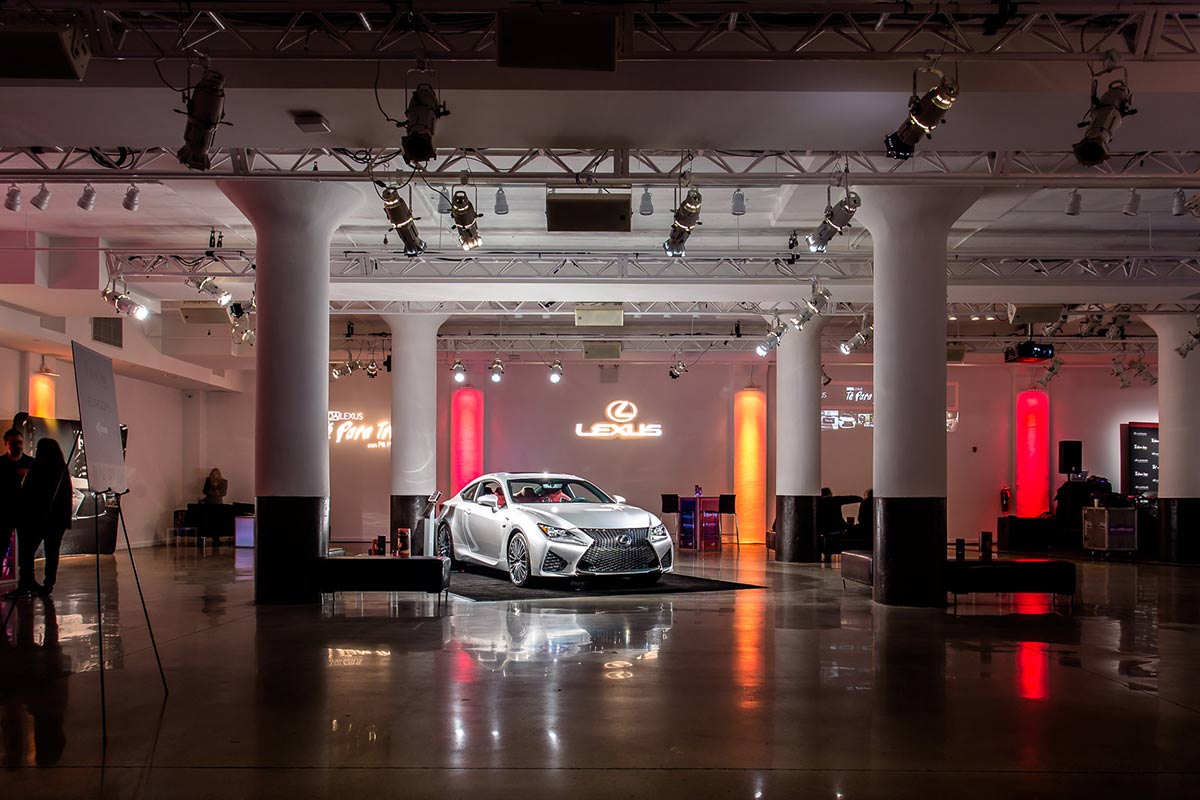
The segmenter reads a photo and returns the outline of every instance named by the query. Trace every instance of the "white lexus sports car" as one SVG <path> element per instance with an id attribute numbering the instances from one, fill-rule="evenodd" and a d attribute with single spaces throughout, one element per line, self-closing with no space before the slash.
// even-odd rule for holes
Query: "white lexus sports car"
<path id="1" fill-rule="evenodd" d="M 506 569 L 514 585 L 523 586 L 536 577 L 627 576 L 648 586 L 673 569 L 673 544 L 662 521 L 643 509 L 627 505 L 621 496 L 610 496 L 588 481 L 575 476 L 538 473 L 492 473 L 475 480 L 446 502 L 437 527 L 436 554 L 458 561 Z"/>

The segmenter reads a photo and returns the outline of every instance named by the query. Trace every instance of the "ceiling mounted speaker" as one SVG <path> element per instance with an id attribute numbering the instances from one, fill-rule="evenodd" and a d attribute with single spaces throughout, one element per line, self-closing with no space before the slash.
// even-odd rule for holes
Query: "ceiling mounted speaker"
<path id="1" fill-rule="evenodd" d="M 589 341 L 583 343 L 584 351 L 584 355 L 586 359 L 618 360 L 621 356 L 621 343 L 618 341 Z"/>
<path id="2" fill-rule="evenodd" d="M 577 193 L 554 192 L 546 195 L 547 232 L 631 232 L 632 201 L 630 193 L 583 194 Z"/>
<path id="3" fill-rule="evenodd" d="M 616 327 L 623 326 L 623 305 L 618 303 L 577 304 L 575 311 L 575 326 L 580 327 Z"/>
<path id="4" fill-rule="evenodd" d="M 967 351 L 967 347 L 965 343 L 961 342 L 948 342 L 946 348 L 946 359 L 948 363 L 960 363 L 964 362 Z"/>
<path id="5" fill-rule="evenodd" d="M 1052 305 L 1023 305 L 1009 304 L 1007 308 L 1009 323 L 1017 325 L 1040 324 L 1054 322 L 1060 319 L 1065 312 L 1065 308 L 1062 304 Z"/>
<path id="6" fill-rule="evenodd" d="M 0 27 L 0 79 L 49 79 L 82 80 L 87 70 L 91 55 L 86 38 L 78 28 L 39 21 L 24 21 L 15 18 Z M 108 24 L 105 19 L 100 24 Z"/>
<path id="7" fill-rule="evenodd" d="M 503 10 L 497 14 L 497 66 L 504 67 L 568 70 L 615 71 L 617 55 L 617 16 L 613 14 L 591 13 L 556 13 L 552 12 Z"/>

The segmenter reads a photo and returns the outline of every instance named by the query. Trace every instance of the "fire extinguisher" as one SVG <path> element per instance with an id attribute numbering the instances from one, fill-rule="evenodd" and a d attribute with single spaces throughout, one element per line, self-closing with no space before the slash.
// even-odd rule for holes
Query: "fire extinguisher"
<path id="1" fill-rule="evenodd" d="M 1006 485 L 1004 485 L 1001 490 L 1000 495 L 1000 504 L 1002 512 L 1008 512 L 1011 500 L 1011 489 Z"/>

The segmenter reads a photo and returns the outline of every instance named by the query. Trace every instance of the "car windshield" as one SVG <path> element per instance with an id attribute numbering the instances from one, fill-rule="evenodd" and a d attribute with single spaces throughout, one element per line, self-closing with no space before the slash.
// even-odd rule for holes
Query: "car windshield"
<path id="1" fill-rule="evenodd" d="M 613 503 L 612 499 L 598 488 L 586 481 L 571 479 L 543 478 L 510 480 L 508 484 L 509 492 L 515 503 Z"/>

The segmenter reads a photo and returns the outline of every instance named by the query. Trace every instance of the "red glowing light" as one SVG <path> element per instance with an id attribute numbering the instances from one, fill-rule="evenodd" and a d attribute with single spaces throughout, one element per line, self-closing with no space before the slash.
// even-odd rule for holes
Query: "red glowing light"
<path id="1" fill-rule="evenodd" d="M 481 391 L 472 387 L 462 387 L 453 393 L 451 403 L 450 437 L 451 445 L 450 457 L 451 479 L 451 493 L 455 494 L 468 483 L 483 473 L 483 446 L 484 397 Z"/>
<path id="2" fill-rule="evenodd" d="M 1046 643 L 1037 642 L 1019 642 L 1016 654 L 1016 674 L 1020 698 L 1031 700 L 1045 700 L 1049 693 L 1049 666 Z"/>
<path id="3" fill-rule="evenodd" d="M 1050 466 L 1049 427 L 1049 397 L 1042 391 L 1030 390 L 1019 393 L 1016 400 L 1016 445 L 1015 512 L 1017 517 L 1037 517 L 1049 510 Z"/>

